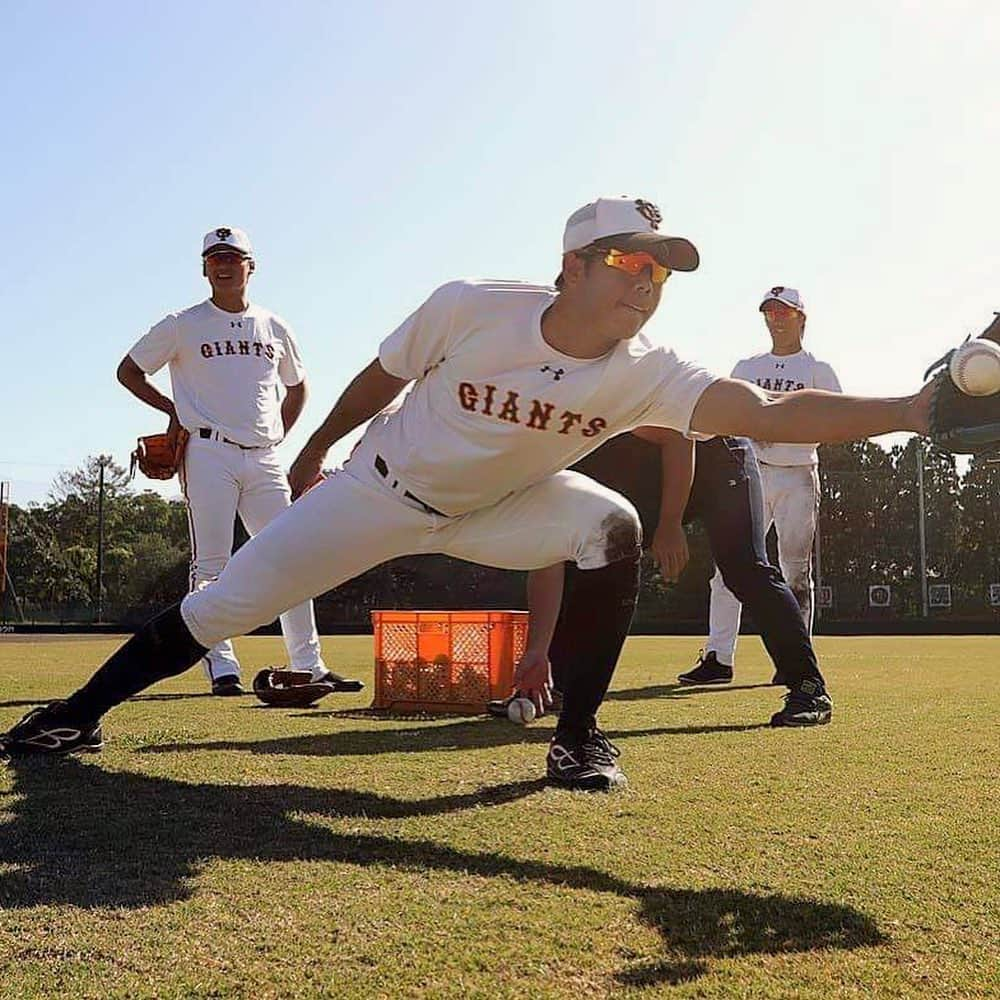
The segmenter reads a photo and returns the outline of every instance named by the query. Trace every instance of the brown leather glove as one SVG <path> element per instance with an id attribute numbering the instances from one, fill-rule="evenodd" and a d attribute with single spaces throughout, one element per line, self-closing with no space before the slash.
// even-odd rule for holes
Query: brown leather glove
<path id="1" fill-rule="evenodd" d="M 181 465 L 190 433 L 181 427 L 175 437 L 167 433 L 156 434 L 138 438 L 137 445 L 131 456 L 130 475 L 134 477 L 136 466 L 148 478 L 156 480 L 167 480 L 173 477 Z"/>
<path id="2" fill-rule="evenodd" d="M 968 396 L 961 392 L 951 379 L 948 368 L 954 349 L 933 364 L 925 374 L 925 379 L 933 375 L 935 385 L 930 414 L 930 438 L 942 449 L 958 453 L 986 455 L 1000 454 L 1000 392 L 987 396 Z M 980 336 L 1000 344 L 1000 313 L 996 313 L 994 319 Z"/>
<path id="3" fill-rule="evenodd" d="M 313 681 L 311 672 L 284 668 L 266 668 L 259 671 L 253 682 L 253 690 L 260 701 L 269 706 L 289 708 L 306 708 L 337 689 L 335 685 L 327 681 Z"/>

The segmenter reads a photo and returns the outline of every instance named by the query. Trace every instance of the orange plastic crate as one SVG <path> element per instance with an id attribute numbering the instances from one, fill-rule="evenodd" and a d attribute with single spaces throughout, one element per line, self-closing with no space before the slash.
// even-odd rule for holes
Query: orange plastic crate
<path id="1" fill-rule="evenodd" d="M 528 613 L 524 611 L 373 611 L 375 658 L 375 694 L 372 708 L 405 712 L 436 712 L 460 714 L 477 714 L 485 711 L 487 700 L 506 697 L 510 693 L 514 667 L 524 652 L 527 637 Z"/>

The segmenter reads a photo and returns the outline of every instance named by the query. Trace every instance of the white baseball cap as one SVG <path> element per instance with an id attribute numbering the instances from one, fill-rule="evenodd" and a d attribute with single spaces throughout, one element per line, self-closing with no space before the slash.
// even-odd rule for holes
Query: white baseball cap
<path id="1" fill-rule="evenodd" d="M 647 250 L 662 264 L 676 271 L 694 271 L 699 265 L 699 252 L 689 240 L 659 233 L 662 216 L 657 206 L 649 201 L 622 196 L 617 198 L 599 198 L 573 212 L 567 220 L 563 241 L 563 253 L 569 253 L 595 244 L 602 248 L 625 250 Z"/>
<path id="2" fill-rule="evenodd" d="M 203 241 L 202 257 L 206 257 L 216 252 L 235 251 L 247 257 L 253 257 L 253 250 L 247 233 L 240 229 L 228 227 L 218 227 L 205 234 Z"/>
<path id="3" fill-rule="evenodd" d="M 784 286 L 774 286 L 765 294 L 759 308 L 762 311 L 765 304 L 770 301 L 779 301 L 795 309 L 805 316 L 805 307 L 799 291 L 796 289 Z"/>

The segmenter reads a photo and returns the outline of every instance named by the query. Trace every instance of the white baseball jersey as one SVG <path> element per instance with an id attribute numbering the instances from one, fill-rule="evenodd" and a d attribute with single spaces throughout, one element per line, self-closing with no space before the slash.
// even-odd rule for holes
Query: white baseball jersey
<path id="1" fill-rule="evenodd" d="M 561 470 L 611 436 L 641 425 L 666 426 L 687 433 L 697 398 L 716 378 L 638 335 L 592 361 L 565 356 L 547 345 L 541 335 L 541 317 L 558 293 L 550 288 L 514 282 L 462 281 L 442 286 L 381 345 L 379 357 L 387 372 L 416 381 L 401 403 L 376 416 L 344 467 L 306 494 L 235 554 L 216 582 L 187 596 L 180 611 L 195 638 L 207 645 L 254 627 L 290 606 L 336 586 L 385 561 L 405 554 L 438 553 L 502 568 L 528 571 L 568 560 L 587 570 L 605 566 L 638 546 L 639 518 L 629 501 L 583 475 Z"/>
<path id="2" fill-rule="evenodd" d="M 482 508 L 562 470 L 615 434 L 643 425 L 670 427 L 687 433 L 697 398 L 717 378 L 702 368 L 680 361 L 673 351 L 654 345 L 641 334 L 617 344 L 608 354 L 594 360 L 566 356 L 545 343 L 541 330 L 542 315 L 558 295 L 552 288 L 517 282 L 470 280 L 445 284 L 382 343 L 378 356 L 384 369 L 397 377 L 417 380 L 399 405 L 385 410 L 371 422 L 353 457 L 371 462 L 377 456 L 424 502 L 450 516 Z"/>
<path id="3" fill-rule="evenodd" d="M 842 391 L 838 378 L 829 364 L 817 360 L 809 351 L 802 350 L 792 355 L 779 355 L 769 352 L 741 360 L 733 369 L 732 377 L 754 383 L 767 391 L 788 392 L 809 388 L 815 388 L 838 392 Z M 816 446 L 808 444 L 792 444 L 752 441 L 758 460 L 769 465 L 783 466 L 816 465 L 818 461 Z"/>
<path id="4" fill-rule="evenodd" d="M 243 313 L 229 313 L 208 300 L 177 313 L 171 313 L 149 330 L 128 352 L 132 359 L 146 374 L 153 374 L 168 363 L 175 406 L 180 424 L 193 433 L 202 426 L 218 431 L 233 442 L 250 447 L 264 447 L 282 441 L 279 382 L 289 387 L 301 383 L 305 374 L 291 326 L 268 310 L 251 303 Z"/>

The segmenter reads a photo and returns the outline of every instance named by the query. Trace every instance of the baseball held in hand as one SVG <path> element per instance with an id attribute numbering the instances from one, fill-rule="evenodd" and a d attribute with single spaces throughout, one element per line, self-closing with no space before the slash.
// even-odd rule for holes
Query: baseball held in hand
<path id="1" fill-rule="evenodd" d="M 534 720 L 536 716 L 536 711 L 535 706 L 530 699 L 522 697 L 517 697 L 512 699 L 508 705 L 507 713 L 510 720 L 521 724 L 529 723 Z"/>
<path id="2" fill-rule="evenodd" d="M 1000 347 L 988 340 L 979 339 L 970 341 L 956 349 L 950 360 L 949 368 L 952 379 L 960 391 L 967 395 L 976 396 L 988 396 L 1000 391 Z"/>

